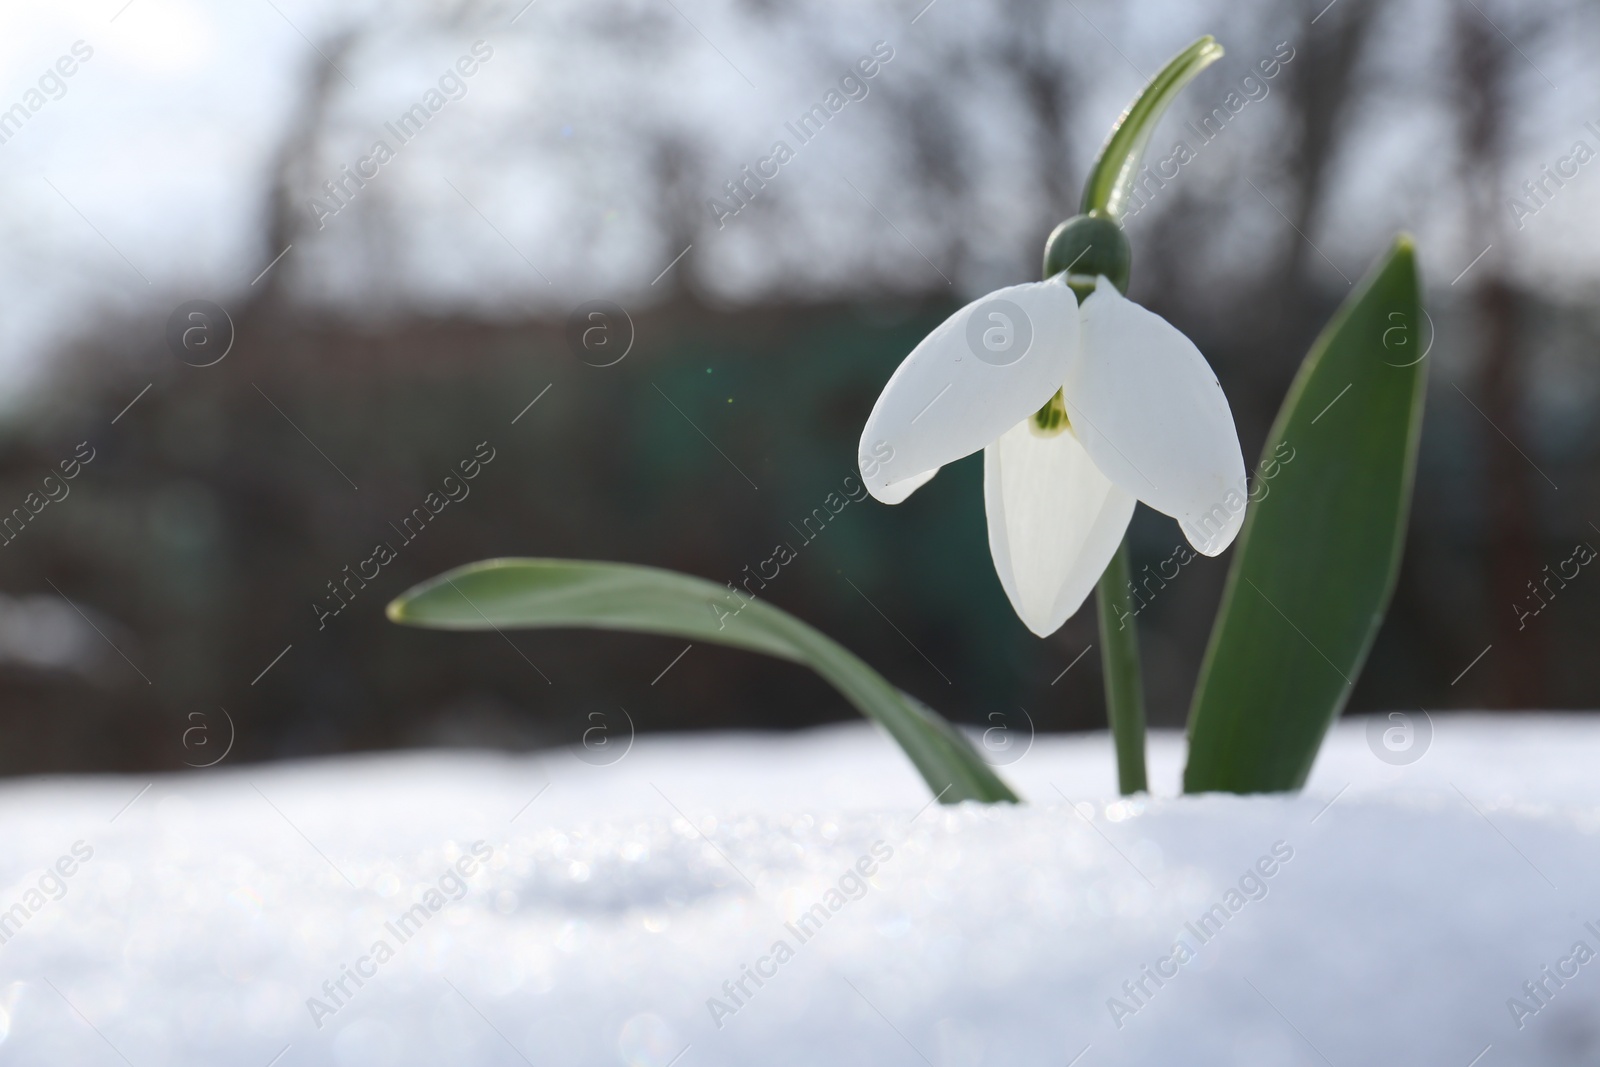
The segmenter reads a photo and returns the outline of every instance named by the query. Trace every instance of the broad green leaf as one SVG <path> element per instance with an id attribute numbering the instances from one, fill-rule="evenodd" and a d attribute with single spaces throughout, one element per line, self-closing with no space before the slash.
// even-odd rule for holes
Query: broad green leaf
<path id="1" fill-rule="evenodd" d="M 952 725 L 891 685 L 857 657 L 810 626 L 779 609 L 703 579 L 651 567 L 592 561 L 511 558 L 484 561 L 458 568 L 418 585 L 389 604 L 388 617 L 394 622 L 442 629 L 539 628 L 575 627 L 666 634 L 763 653 L 810 667 L 891 735 L 942 801 L 1017 801 L 1016 796 Z"/>
<path id="2" fill-rule="evenodd" d="M 1384 261 L 1361 282 L 1311 348 L 1281 408 L 1252 482 L 1253 495 L 1198 682 L 1189 720 L 1190 754 L 1185 776 L 1185 791 L 1268 792 L 1303 787 L 1326 731 L 1340 715 L 1385 614 L 1396 581 L 1409 511 L 1426 384 L 1422 316 L 1412 242 L 1402 235 Z"/>
<path id="3" fill-rule="evenodd" d="M 1193 78 L 1224 54 L 1224 48 L 1208 35 L 1200 38 L 1172 59 L 1146 86 L 1118 120 L 1100 154 L 1085 185 L 1080 211 L 1086 215 L 1093 210 L 1120 222 L 1141 167 L 1146 146 L 1166 109 Z"/>

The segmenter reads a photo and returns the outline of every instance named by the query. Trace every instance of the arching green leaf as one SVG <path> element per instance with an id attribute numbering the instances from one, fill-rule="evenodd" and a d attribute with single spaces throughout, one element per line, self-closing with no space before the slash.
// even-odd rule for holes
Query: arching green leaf
<path id="1" fill-rule="evenodd" d="M 483 561 L 455 569 L 409 590 L 388 605 L 388 618 L 402 624 L 454 630 L 575 627 L 666 634 L 763 653 L 810 667 L 841 692 L 861 712 L 881 725 L 898 743 L 941 801 L 1017 801 L 1017 797 L 951 724 L 895 688 L 853 654 L 808 625 L 761 600 L 747 598 L 713 582 L 661 569 L 628 564 L 554 559 L 516 558 Z"/>

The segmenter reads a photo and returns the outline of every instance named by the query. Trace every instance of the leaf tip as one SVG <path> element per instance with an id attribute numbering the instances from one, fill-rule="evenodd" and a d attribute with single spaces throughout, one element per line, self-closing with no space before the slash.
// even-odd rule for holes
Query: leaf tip
<path id="1" fill-rule="evenodd" d="M 385 615 L 390 622 L 402 624 L 407 623 L 406 610 L 408 602 L 408 597 L 403 595 L 390 601 L 385 608 Z"/>
<path id="2" fill-rule="evenodd" d="M 1396 234 L 1386 259 L 1375 269 L 1379 271 L 1399 270 L 1408 278 L 1413 287 L 1418 285 L 1418 272 L 1415 240 L 1412 234 L 1406 231 L 1401 231 Z"/>

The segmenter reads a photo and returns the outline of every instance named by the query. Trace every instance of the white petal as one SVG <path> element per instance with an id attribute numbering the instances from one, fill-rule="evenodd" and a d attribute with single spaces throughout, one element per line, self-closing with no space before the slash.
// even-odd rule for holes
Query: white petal
<path id="1" fill-rule="evenodd" d="M 884 503 L 899 503 L 941 466 L 980 450 L 1045 404 L 1058 389 L 1078 346 L 1078 308 L 1074 293 L 1060 280 L 1014 286 L 998 290 L 960 309 L 919 343 L 891 377 L 868 419 L 859 445 L 858 460 L 867 490 Z"/>
<path id="2" fill-rule="evenodd" d="M 1082 345 L 1079 358 L 1065 376 L 1064 398 L 1072 428 L 1095 463 L 1114 483 L 1155 509 L 1178 519 L 1187 539 L 1203 554 L 1217 555 L 1232 542 L 1244 519 L 1247 489 L 1244 465 L 1229 404 L 1211 368 L 1191 341 L 1159 316 L 1124 298 L 1103 276 L 1082 308 Z"/>
<path id="3" fill-rule="evenodd" d="M 876 489 L 868 489 L 880 502 L 891 505 L 900 503 L 906 499 L 917 489 L 932 479 L 940 469 L 936 467 L 921 474 L 904 479 Z"/>
<path id="4" fill-rule="evenodd" d="M 1135 499 L 1106 478 L 1070 431 L 1042 438 L 1031 428 L 1029 419 L 1011 429 L 985 451 L 985 495 L 991 553 L 1002 584 L 1017 614 L 1033 633 L 1043 637 L 1055 632 L 1083 604 L 1117 549 L 1134 510 Z"/>

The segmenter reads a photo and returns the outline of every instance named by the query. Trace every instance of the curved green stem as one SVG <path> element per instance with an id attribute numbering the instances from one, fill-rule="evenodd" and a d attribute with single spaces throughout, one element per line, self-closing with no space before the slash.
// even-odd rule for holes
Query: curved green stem
<path id="1" fill-rule="evenodd" d="M 1130 592 L 1131 580 L 1128 545 L 1124 539 L 1096 586 L 1104 682 L 1108 719 L 1115 743 L 1120 791 L 1125 795 L 1148 790 L 1145 756 L 1145 716 L 1135 615 Z"/>
<path id="2" fill-rule="evenodd" d="M 1128 545 L 1125 538 L 1098 582 L 1097 600 L 1107 718 L 1115 742 L 1120 789 L 1124 795 L 1146 790 L 1145 721 L 1139 651 L 1133 605 Z M 1136 184 L 1148 142 L 1166 109 L 1193 78 L 1223 55 L 1223 47 L 1207 34 L 1177 55 L 1148 83 L 1119 118 L 1086 180 L 1080 210 L 1119 224 Z M 1125 278 L 1118 283 L 1125 289 Z"/>
<path id="3" fill-rule="evenodd" d="M 1086 181 L 1080 211 L 1084 214 L 1097 212 L 1114 220 L 1120 220 L 1136 181 L 1147 144 L 1165 110 L 1192 79 L 1223 54 L 1223 47 L 1209 35 L 1200 38 L 1172 59 L 1146 86 L 1117 121 Z"/>

